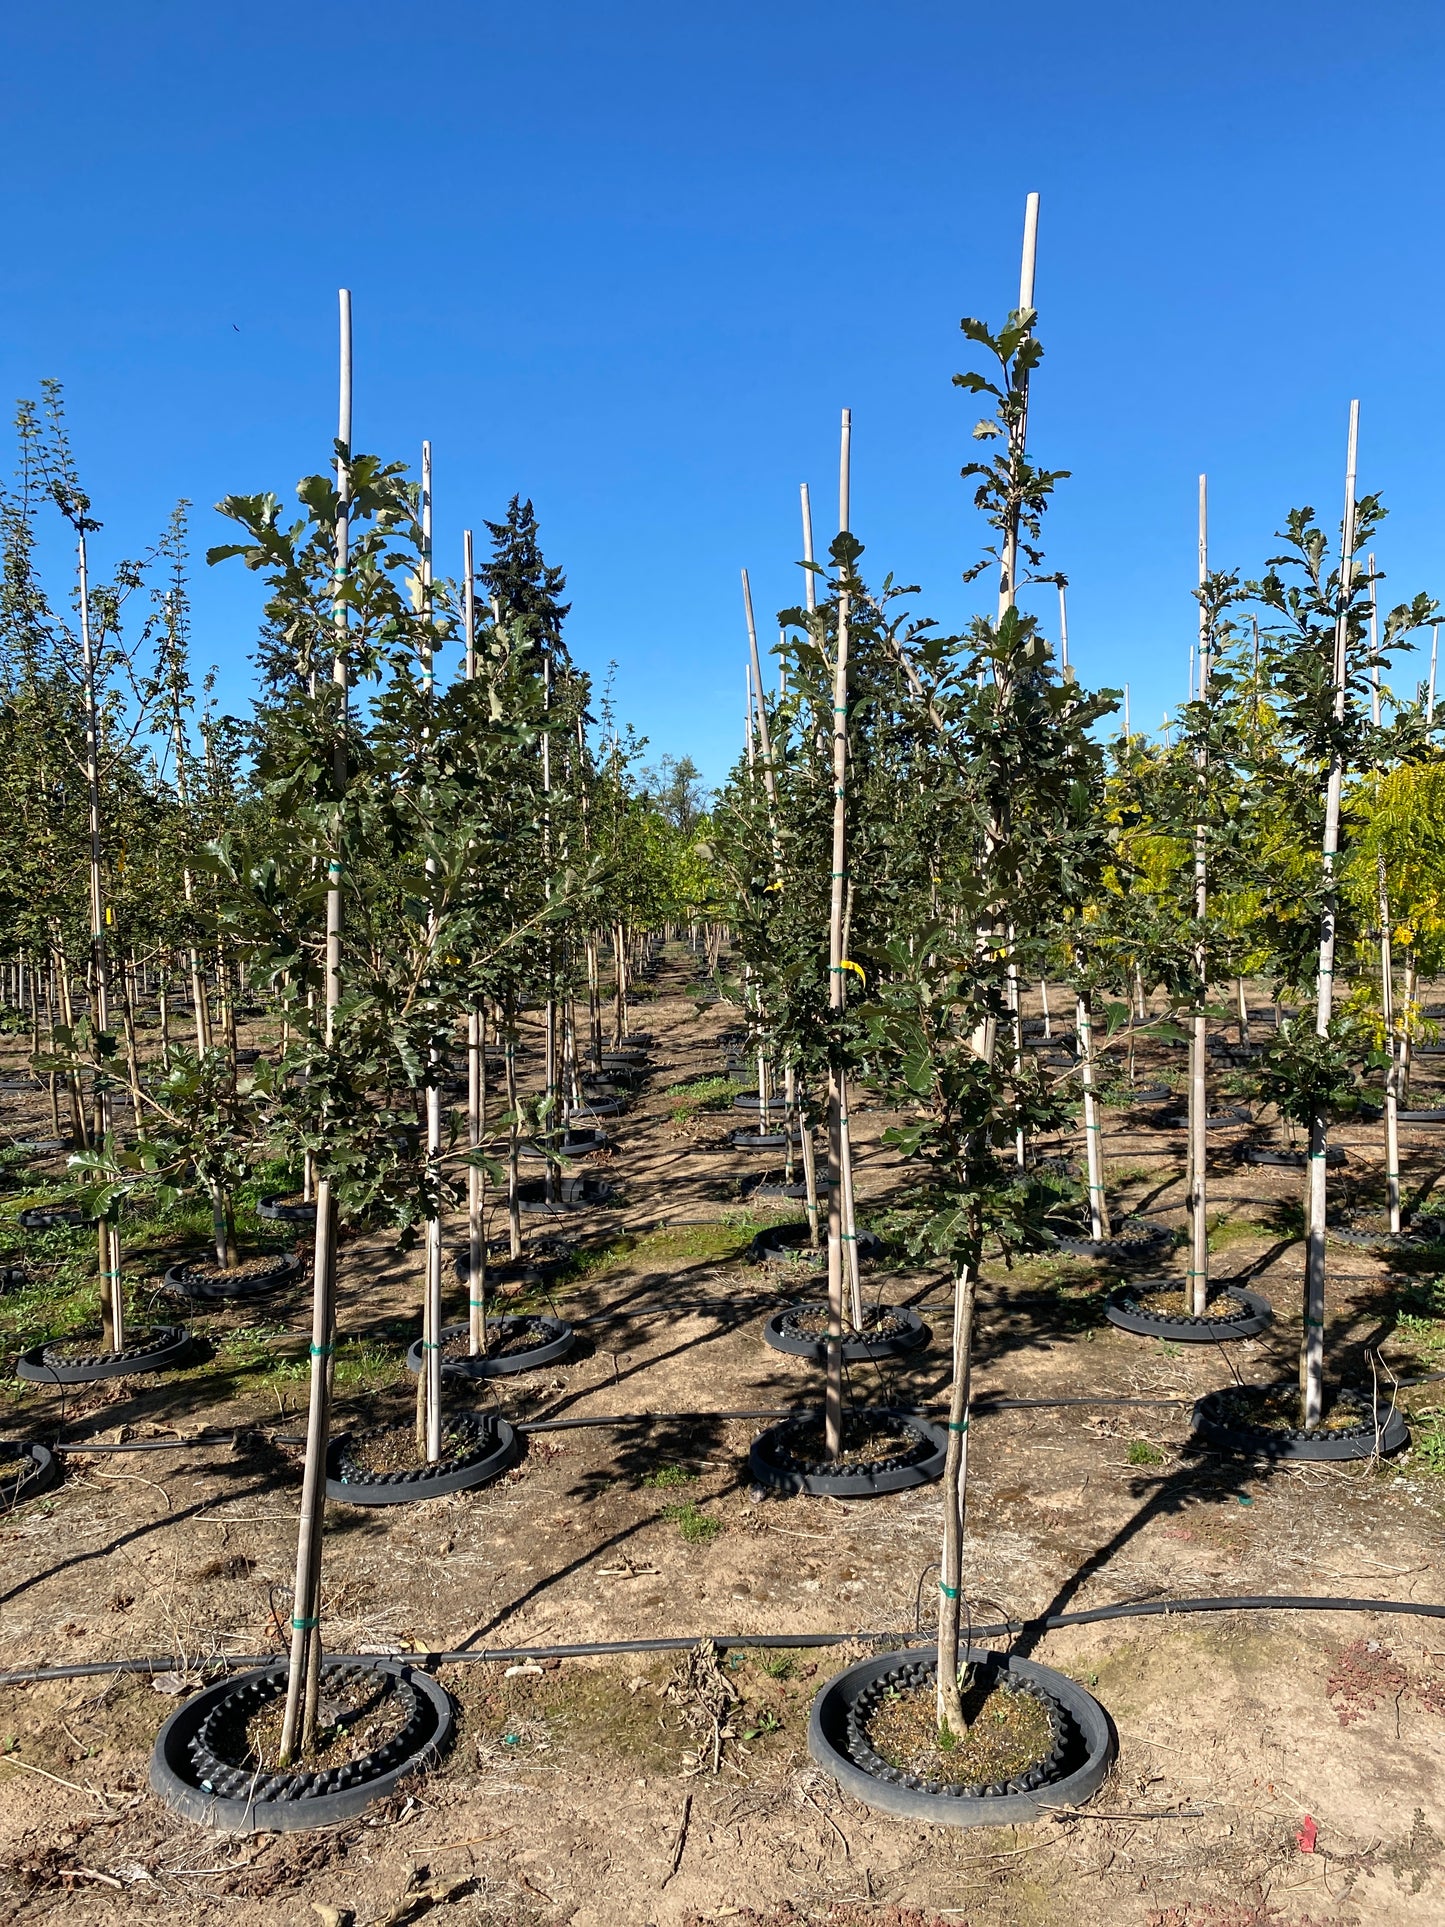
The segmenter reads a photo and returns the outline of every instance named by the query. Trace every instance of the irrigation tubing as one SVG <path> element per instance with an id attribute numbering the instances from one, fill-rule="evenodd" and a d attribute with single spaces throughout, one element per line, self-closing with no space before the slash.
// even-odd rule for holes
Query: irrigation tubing
<path id="1" fill-rule="evenodd" d="M 718 1649 L 806 1650 L 849 1644 L 927 1644 L 931 1636 L 893 1631 L 832 1631 L 826 1632 L 670 1636 L 628 1640 L 427 1652 L 389 1652 L 373 1656 L 408 1659 L 421 1668 L 483 1663 L 522 1663 L 575 1658 L 689 1651 L 707 1639 Z M 1445 1620 L 1445 1604 L 1336 1596 L 1280 1595 L 1228 1595 L 1224 1596 L 1121 1603 L 1078 1612 L 1046 1615 L 1032 1620 L 1011 1620 L 972 1627 L 974 1639 L 1056 1630 L 1123 1619 L 1229 1612 L 1361 1612 Z M 0 1671 L 0 1687 L 129 1674 L 154 1675 L 175 1672 L 242 1669 L 285 1663 L 285 1653 L 269 1653 L 191 1660 L 165 1655 Z"/>
<path id="2" fill-rule="evenodd" d="M 619 1428 L 673 1422 L 703 1423 L 711 1421 L 783 1419 L 815 1411 L 814 1406 L 695 1412 L 655 1412 L 582 1416 L 534 1421 L 517 1421 L 513 1429 L 525 1434 L 575 1429 Z M 51 1449 L 64 1454 L 95 1454 L 146 1451 L 239 1448 L 255 1438 L 277 1445 L 304 1445 L 302 1435 L 254 1432 L 233 1435 L 112 1442 L 67 1441 L 54 1444 Z M 994 1398 L 983 1394 L 973 1403 L 973 1414 L 980 1419 L 1000 1412 L 1092 1406 L 1160 1408 L 1193 1404 L 1199 1394 L 1189 1393 L 1162 1397 L 1142 1397 L 1106 1394 L 1052 1398 Z M 1445 1379 L 1445 1370 L 1398 1382 L 1400 1389 L 1412 1389 Z M 931 1416 L 933 1408 L 901 1408 L 913 1416 Z"/>

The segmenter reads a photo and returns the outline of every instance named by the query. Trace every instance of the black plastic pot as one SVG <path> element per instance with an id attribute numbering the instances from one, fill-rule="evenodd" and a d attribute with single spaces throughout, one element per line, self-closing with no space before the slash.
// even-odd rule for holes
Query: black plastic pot
<path id="1" fill-rule="evenodd" d="M 767 1227 L 756 1235 L 748 1249 L 749 1261 L 757 1263 L 798 1261 L 821 1262 L 826 1256 L 826 1233 L 820 1228 L 820 1248 L 818 1254 L 806 1250 L 810 1229 L 805 1221 Z M 857 1246 L 860 1262 L 867 1263 L 875 1261 L 883 1255 L 886 1248 L 883 1240 L 870 1230 L 857 1233 Z"/>
<path id="2" fill-rule="evenodd" d="M 1397 1111 L 1397 1120 L 1402 1123 L 1429 1124 L 1445 1124 L 1445 1107 L 1415 1109 L 1401 1109 Z"/>
<path id="3" fill-rule="evenodd" d="M 1207 1394 L 1194 1403 L 1190 1428 L 1198 1439 L 1220 1450 L 1241 1455 L 1282 1460 L 1347 1461 L 1371 1458 L 1376 1452 L 1376 1428 L 1370 1400 L 1362 1394 L 1340 1393 L 1338 1398 L 1348 1398 L 1362 1411 L 1359 1425 L 1343 1431 L 1329 1432 L 1269 1427 L 1254 1424 L 1231 1411 L 1231 1387 Z M 1381 1425 L 1378 1448 L 1383 1457 L 1397 1452 L 1409 1443 L 1409 1429 L 1403 1416 L 1396 1410 Z M 1294 1386 L 1281 1388 L 1293 1393 Z"/>
<path id="4" fill-rule="evenodd" d="M 43 1384 L 73 1384 L 171 1369 L 183 1363 L 192 1345 L 192 1335 L 185 1326 L 146 1327 L 143 1339 L 134 1340 L 121 1351 L 51 1358 L 49 1345 L 36 1346 L 19 1354 L 15 1370 L 22 1379 Z"/>
<path id="5" fill-rule="evenodd" d="M 267 1295 L 287 1285 L 298 1276 L 302 1268 L 302 1260 L 299 1254 L 291 1252 L 276 1255 L 275 1263 L 266 1270 L 235 1279 L 216 1276 L 214 1264 L 184 1260 L 164 1273 L 164 1284 L 167 1289 L 195 1300 L 243 1300 Z"/>
<path id="6" fill-rule="evenodd" d="M 258 1216 L 268 1220 L 305 1225 L 315 1224 L 315 1201 L 294 1200 L 281 1194 L 269 1194 L 260 1198 L 257 1205 Z"/>
<path id="7" fill-rule="evenodd" d="M 1240 1154 L 1243 1160 L 1251 1165 L 1303 1169 L 1308 1163 L 1308 1153 L 1301 1150 L 1245 1145 Z M 1340 1168 L 1348 1162 L 1347 1154 L 1341 1145 L 1329 1145 L 1326 1151 L 1326 1168 Z"/>
<path id="8" fill-rule="evenodd" d="M 755 1485 L 787 1493 L 844 1498 L 874 1496 L 909 1489 L 937 1480 L 942 1474 L 946 1452 L 946 1434 L 942 1428 L 916 1416 L 881 1409 L 845 1413 L 845 1420 L 860 1417 L 897 1424 L 900 1446 L 896 1457 L 865 1468 L 802 1459 L 789 1441 L 818 1422 L 819 1413 L 800 1413 L 767 1428 L 754 1439 L 749 1452 L 749 1471 Z"/>
<path id="9" fill-rule="evenodd" d="M 1371 1252 L 1384 1253 L 1420 1251 L 1445 1242 L 1445 1228 L 1437 1221 L 1425 1220 L 1397 1234 L 1386 1231 L 1327 1222 L 1326 1229 L 1327 1238 L 1342 1245 Z"/>
<path id="10" fill-rule="evenodd" d="M 547 1149 L 530 1141 L 523 1142 L 518 1149 L 520 1158 L 527 1161 L 546 1161 L 548 1157 L 581 1158 L 604 1148 L 609 1141 L 601 1130 L 584 1133 L 567 1133 L 560 1141 L 555 1152 L 549 1154 Z"/>
<path id="11" fill-rule="evenodd" d="M 1171 1086 L 1140 1087 L 1129 1094 L 1129 1105 L 1157 1105 L 1167 1103 L 1176 1096 Z"/>
<path id="12" fill-rule="evenodd" d="M 21 1210 L 16 1221 L 23 1230 L 44 1231 L 65 1227 L 72 1227 L 94 1222 L 77 1207 L 57 1206 L 42 1206 Z"/>
<path id="13" fill-rule="evenodd" d="M 22 1266 L 4 1265 L 0 1267 L 0 1293 L 23 1286 L 27 1283 L 27 1274 Z"/>
<path id="14" fill-rule="evenodd" d="M 765 1107 L 758 1091 L 741 1092 L 733 1097 L 733 1108 L 741 1111 L 757 1113 Z M 783 1114 L 788 1108 L 786 1096 L 782 1094 L 772 1094 L 768 1098 L 766 1108 L 769 1114 Z"/>
<path id="15" fill-rule="evenodd" d="M 26 1442 L 17 1448 L 30 1464 L 15 1477 L 0 1484 L 0 1509 L 8 1511 L 48 1490 L 59 1482 L 61 1472 L 60 1461 L 48 1448 L 37 1442 Z"/>
<path id="16" fill-rule="evenodd" d="M 27 1156 L 51 1156 L 76 1149 L 74 1140 L 58 1138 L 29 1138 L 17 1140 L 13 1148 Z"/>
<path id="17" fill-rule="evenodd" d="M 614 1052 L 604 1051 L 601 1055 L 601 1065 L 604 1072 L 617 1071 L 641 1071 L 647 1067 L 647 1053 L 640 1050 L 623 1050 Z"/>
<path id="18" fill-rule="evenodd" d="M 477 1487 L 500 1475 L 514 1461 L 518 1444 L 516 1432 L 506 1421 L 488 1416 L 472 1416 L 452 1422 L 466 1426 L 473 1436 L 473 1446 L 463 1458 L 450 1460 L 436 1468 L 422 1466 L 402 1473 L 377 1474 L 366 1471 L 351 1453 L 349 1434 L 334 1440 L 327 1451 L 327 1499 L 365 1507 L 417 1502 Z"/>
<path id="19" fill-rule="evenodd" d="M 905 1355 L 926 1345 L 932 1334 L 915 1311 L 907 1307 L 881 1307 L 881 1315 L 894 1322 L 896 1329 L 886 1334 L 871 1337 L 865 1333 L 845 1337 L 841 1350 L 844 1361 L 851 1363 Z M 827 1306 L 815 1303 L 789 1307 L 773 1315 L 764 1326 L 764 1342 L 776 1351 L 822 1364 L 828 1355 L 825 1338 L 797 1329 L 799 1314 L 825 1312 Z"/>
<path id="20" fill-rule="evenodd" d="M 846 1791 L 870 1807 L 902 1818 L 955 1826 L 1030 1824 L 1057 1810 L 1079 1806 L 1093 1796 L 1108 1775 L 1115 1752 L 1114 1732 L 1104 1708 L 1069 1677 L 1021 1658 L 969 1648 L 966 1662 L 995 1676 L 1008 1675 L 1052 1704 L 1055 1745 L 1047 1761 L 1015 1781 L 980 1789 L 946 1787 L 888 1767 L 869 1746 L 863 1724 L 872 1698 L 896 1680 L 932 1694 L 937 1655 L 899 1650 L 858 1661 L 826 1682 L 814 1699 L 808 1730 L 809 1753 Z"/>
<path id="21" fill-rule="evenodd" d="M 1179 1281 L 1160 1281 L 1125 1285 L 1116 1289 L 1105 1302 L 1105 1314 L 1110 1323 L 1128 1332 L 1180 1342 L 1217 1342 L 1251 1337 L 1266 1328 L 1273 1318 L 1272 1306 L 1266 1298 L 1239 1286 L 1225 1286 L 1222 1295 L 1234 1303 L 1238 1310 L 1231 1316 L 1202 1317 L 1151 1310 L 1147 1302 L 1148 1293 L 1180 1290 Z"/>
<path id="22" fill-rule="evenodd" d="M 738 1129 L 729 1133 L 728 1141 L 731 1147 L 739 1151 L 752 1152 L 774 1152 L 786 1150 L 788 1135 L 785 1131 L 765 1132 Z M 801 1131 L 795 1127 L 793 1134 L 793 1144 L 801 1144 Z"/>
<path id="23" fill-rule="evenodd" d="M 643 1031 L 634 1033 L 629 1033 L 623 1037 L 621 1047 L 624 1051 L 644 1053 L 651 1047 L 654 1041 L 653 1033 Z"/>
<path id="24" fill-rule="evenodd" d="M 398 1659 L 324 1659 L 322 1679 L 364 1673 L 394 1678 L 413 1700 L 405 1726 L 390 1742 L 349 1765 L 316 1771 L 288 1770 L 262 1777 L 219 1758 L 211 1741 L 219 1725 L 285 1692 L 288 1669 L 282 1664 L 219 1681 L 179 1706 L 161 1728 L 152 1755 L 149 1777 L 152 1790 L 184 1819 L 226 1831 L 248 1833 L 318 1828 L 356 1817 L 372 1803 L 389 1795 L 406 1776 L 429 1769 L 442 1757 L 454 1733 L 454 1710 L 449 1696 L 435 1680 Z"/>
<path id="25" fill-rule="evenodd" d="M 647 1081 L 648 1073 L 645 1067 L 619 1064 L 611 1067 L 599 1077 L 584 1076 L 579 1080 L 584 1091 L 600 1091 L 607 1095 L 616 1095 L 620 1092 L 636 1092 Z"/>
<path id="26" fill-rule="evenodd" d="M 556 1199 L 547 1199 L 544 1179 L 527 1179 L 518 1185 L 519 1208 L 524 1215 L 559 1216 L 594 1208 L 603 1208 L 616 1198 L 615 1188 L 601 1179 L 588 1176 L 564 1176 L 558 1182 Z"/>
<path id="27" fill-rule="evenodd" d="M 521 1373 L 548 1365 L 568 1355 L 575 1342 L 575 1331 L 564 1321 L 534 1313 L 518 1316 L 508 1315 L 487 1318 L 487 1333 L 504 1339 L 525 1326 L 536 1331 L 537 1343 L 524 1350 L 501 1356 L 489 1354 L 442 1361 L 442 1371 L 448 1377 L 476 1379 Z M 406 1366 L 413 1375 L 421 1373 L 422 1341 L 418 1338 L 407 1351 Z M 443 1326 L 442 1341 L 467 1335 L 470 1326 L 465 1322 Z"/>
<path id="28" fill-rule="evenodd" d="M 1126 1266 L 1148 1261 L 1157 1256 L 1161 1248 L 1172 1242 L 1172 1235 L 1165 1226 L 1146 1220 L 1130 1221 L 1120 1233 L 1109 1239 L 1099 1240 L 1069 1235 L 1055 1235 L 1053 1248 L 1066 1255 L 1108 1261 Z"/>

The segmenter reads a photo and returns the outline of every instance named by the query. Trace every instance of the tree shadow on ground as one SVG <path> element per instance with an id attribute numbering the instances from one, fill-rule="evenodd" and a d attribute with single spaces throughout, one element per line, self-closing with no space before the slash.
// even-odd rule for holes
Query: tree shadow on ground
<path id="1" fill-rule="evenodd" d="M 1067 1612 L 1091 1581 L 1105 1573 L 1111 1561 L 1156 1519 L 1177 1516 L 1191 1508 L 1229 1497 L 1251 1499 L 1246 1487 L 1278 1475 L 1278 1465 L 1250 1460 L 1227 1461 L 1192 1444 L 1186 1445 L 1180 1465 L 1161 1475 L 1143 1475 L 1130 1481 L 1130 1496 L 1144 1501 L 1059 1587 L 1042 1611 L 1028 1621 L 1012 1643 L 1012 1650 L 1018 1657 L 1030 1657 L 1047 1633 L 1046 1620 Z M 1130 1603 L 1160 1598 L 1167 1589 L 1163 1585 L 1132 1595 Z"/>

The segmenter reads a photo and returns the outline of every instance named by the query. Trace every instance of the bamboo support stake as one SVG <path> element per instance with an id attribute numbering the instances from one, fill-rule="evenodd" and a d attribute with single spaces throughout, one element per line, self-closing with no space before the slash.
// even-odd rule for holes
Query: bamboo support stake
<path id="1" fill-rule="evenodd" d="M 1322 1418 L 1326 1273 L 1326 1238 L 1328 1123 L 1323 1105 L 1315 1104 L 1310 1121 L 1306 1225 L 1306 1268 L 1303 1339 L 1300 1358 L 1300 1385 L 1305 1428 L 1315 1428 Z M 1329 766 L 1322 851 L 1323 898 L 1317 984 L 1316 1031 L 1321 1038 L 1327 1035 L 1332 1015 L 1337 912 L 1335 866 L 1338 851 L 1343 772 L 1341 752 L 1335 749 Z M 1333 650 L 1334 720 L 1341 725 L 1346 715 L 1350 593 L 1353 581 L 1356 515 L 1355 500 L 1359 412 L 1358 399 L 1350 405 L 1337 619 Z"/>
<path id="2" fill-rule="evenodd" d="M 307 1439 L 299 1520 L 287 1698 L 279 1750 L 280 1764 L 289 1764 L 299 1751 L 314 1743 L 321 1671 L 320 1590 L 322 1538 L 335 1338 L 336 1204 L 328 1165 L 317 1172 L 313 1302 Z M 339 592 L 348 568 L 352 389 L 351 291 L 339 291 L 340 359 L 335 580 Z M 324 1042 L 333 1048 L 341 986 L 341 823 L 338 809 L 328 863 L 324 1005 Z M 346 605 L 338 593 L 333 602 L 334 651 L 332 676 L 338 694 L 334 762 L 338 791 L 345 781 L 349 665 Z"/>
<path id="3" fill-rule="evenodd" d="M 1060 630 L 1061 674 L 1064 681 L 1073 681 L 1073 669 L 1070 661 L 1067 620 L 1066 578 L 1060 573 L 1057 584 L 1059 598 Z"/>
<path id="4" fill-rule="evenodd" d="M 478 1164 L 468 1165 L 468 1254 L 469 1350 L 474 1356 L 486 1353 L 485 1172 Z M 484 1137 L 486 1102 L 485 1059 L 485 1009 L 480 997 L 467 1014 L 468 1110 L 468 1144 L 473 1153 L 479 1150 Z M 463 531 L 463 585 L 462 604 L 465 678 L 469 683 L 477 679 L 475 569 L 473 530 Z"/>
<path id="5" fill-rule="evenodd" d="M 428 1079 L 424 1093 L 426 1126 L 426 1185 L 429 1209 L 425 1224 L 425 1276 L 421 1365 L 418 1380 L 424 1420 L 421 1442 L 428 1464 L 441 1458 L 442 1346 L 442 1227 L 440 1197 L 441 1171 L 441 1057 L 435 1040 L 428 1052 Z M 420 515 L 422 551 L 420 561 L 422 619 L 431 622 L 433 598 L 432 530 L 432 453 L 430 441 L 422 442 Z M 431 714 L 435 685 L 435 667 L 429 630 L 420 665 L 426 719 L 423 724 L 424 754 L 431 751 Z M 435 969 L 438 922 L 434 903 L 427 913 L 428 969 Z M 429 887 L 434 889 L 437 872 L 435 856 L 428 855 L 424 865 Z M 424 763 L 424 779 L 430 775 Z"/>
<path id="6" fill-rule="evenodd" d="M 818 1250 L 820 1235 L 820 1211 L 817 1184 L 817 1166 L 811 1122 L 805 1121 L 800 1113 L 800 1126 L 805 1188 L 805 1209 L 809 1225 L 810 1249 Z M 806 609 L 811 614 L 816 613 L 816 584 L 810 495 L 808 483 L 800 483 L 800 505 L 801 509 Z"/>
<path id="7" fill-rule="evenodd" d="M 843 1196 L 843 1121 L 846 1104 L 841 1044 L 835 1043 L 830 1060 L 828 1079 L 828 1145 L 830 1188 L 828 1203 L 828 1326 L 826 1347 L 825 1440 L 828 1457 L 836 1458 L 842 1449 L 842 1359 L 844 1241 L 846 1224 Z M 848 754 L 848 666 L 850 595 L 846 575 L 839 589 L 832 708 L 832 762 L 834 786 L 829 932 L 829 1003 L 839 1025 L 846 998 L 843 940 L 847 856 L 846 797 Z M 839 534 L 849 532 L 851 410 L 842 410 L 839 482 Z"/>
<path id="8" fill-rule="evenodd" d="M 89 605 L 86 503 L 79 499 L 73 503 L 77 543 L 78 598 L 82 648 L 86 775 L 88 804 L 90 943 L 93 1007 L 97 1051 L 100 1038 L 109 1033 L 109 966 L 107 928 L 111 917 L 104 887 L 100 762 L 100 715 L 97 685 L 98 667 L 91 626 Z M 110 1348 L 120 1352 L 126 1344 L 118 1227 L 108 1214 L 97 1226 L 98 1259 L 104 1323 L 109 1327 Z M 98 1068 L 94 1080 L 94 1132 L 96 1144 L 103 1144 L 111 1126 L 108 1078 Z"/>
<path id="9" fill-rule="evenodd" d="M 1205 809 L 1207 805 L 1207 752 L 1201 743 L 1197 756 L 1199 806 L 1194 834 L 1195 991 L 1198 1001 L 1192 1022 L 1189 1113 L 1189 1210 L 1191 1241 L 1189 1288 L 1191 1310 L 1196 1317 L 1205 1317 L 1209 1296 L 1209 1264 L 1207 1210 L 1207 1041 L 1208 959 L 1205 926 L 1208 905 Z M 1201 474 L 1198 485 L 1198 581 L 1200 596 L 1198 615 L 1198 701 L 1202 708 L 1208 702 L 1213 641 L 1204 596 L 1208 575 L 1207 508 L 1207 478 Z"/>
<path id="10" fill-rule="evenodd" d="M 1106 1240 L 1112 1235 L 1102 1170 L 1101 1129 L 1099 1121 L 1093 1050 L 1091 997 L 1086 991 L 1077 996 L 1076 1017 L 1078 1055 L 1083 1093 L 1087 1182 L 1090 1216 L 1090 1236 L 1094 1241 Z"/>
<path id="11" fill-rule="evenodd" d="M 1395 1024 L 1391 921 L 1387 869 L 1382 847 L 1377 852 L 1377 905 L 1379 921 L 1379 957 L 1382 1023 L 1388 1056 L 1384 1092 L 1384 1124 L 1386 1155 L 1387 1202 L 1390 1233 L 1398 1235 L 1401 1229 L 1401 1202 L 1398 1109 L 1398 1043 Z M 1371 663 L 1371 703 L 1373 727 L 1378 730 L 1381 723 L 1381 692 L 1378 653 L 1378 617 L 1375 581 L 1375 559 L 1372 553 L 1367 558 Z M 1379 770 L 1375 779 L 1378 800 Z"/>
<path id="12" fill-rule="evenodd" d="M 776 783 L 770 735 L 763 695 L 763 682 L 748 572 L 745 567 L 741 572 L 745 617 L 750 655 L 748 668 L 749 712 L 748 752 L 750 770 L 753 764 L 753 740 L 752 715 L 754 693 L 756 697 L 756 735 L 761 755 L 775 883 L 781 888 L 782 876 L 776 813 Z M 758 1057 L 759 1135 L 765 1134 L 769 1127 L 771 1082 L 766 1050 L 760 1048 Z M 784 1133 L 787 1161 L 791 1165 L 792 1097 L 793 1085 L 790 1073 L 787 1079 L 784 1118 Z M 759 991 L 756 1004 L 761 1031 L 765 1013 Z"/>
<path id="13" fill-rule="evenodd" d="M 1438 640 L 1439 626 L 1438 622 L 1432 625 L 1432 636 L 1427 701 L 1427 712 L 1429 732 L 1433 735 L 1437 680 Z"/>

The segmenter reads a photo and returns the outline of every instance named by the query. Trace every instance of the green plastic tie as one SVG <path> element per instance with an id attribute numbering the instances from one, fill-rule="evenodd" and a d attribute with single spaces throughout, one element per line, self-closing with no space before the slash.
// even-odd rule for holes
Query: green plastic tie
<path id="1" fill-rule="evenodd" d="M 1303 1321 L 1306 1327 L 1321 1331 L 1325 1329 L 1325 1321 L 1321 1319 L 1316 1319 L 1306 1316 Z"/>
<path id="2" fill-rule="evenodd" d="M 962 1434 L 967 1432 L 969 1428 L 969 1420 L 966 1416 L 963 1421 L 959 1422 L 948 1421 L 947 1429 L 951 1432 L 954 1432 Z"/>
<path id="3" fill-rule="evenodd" d="M 321 1346 L 312 1343 L 309 1348 L 311 1357 L 329 1357 L 335 1354 L 335 1340 Z"/>
<path id="4" fill-rule="evenodd" d="M 293 1630 L 309 1631 L 318 1629 L 320 1624 L 319 1616 L 314 1617 L 300 1618 L 293 1616 L 291 1622 Z"/>
<path id="5" fill-rule="evenodd" d="M 961 1596 L 958 1588 L 950 1587 L 940 1581 L 939 1590 L 946 1599 L 955 1600 Z"/>

